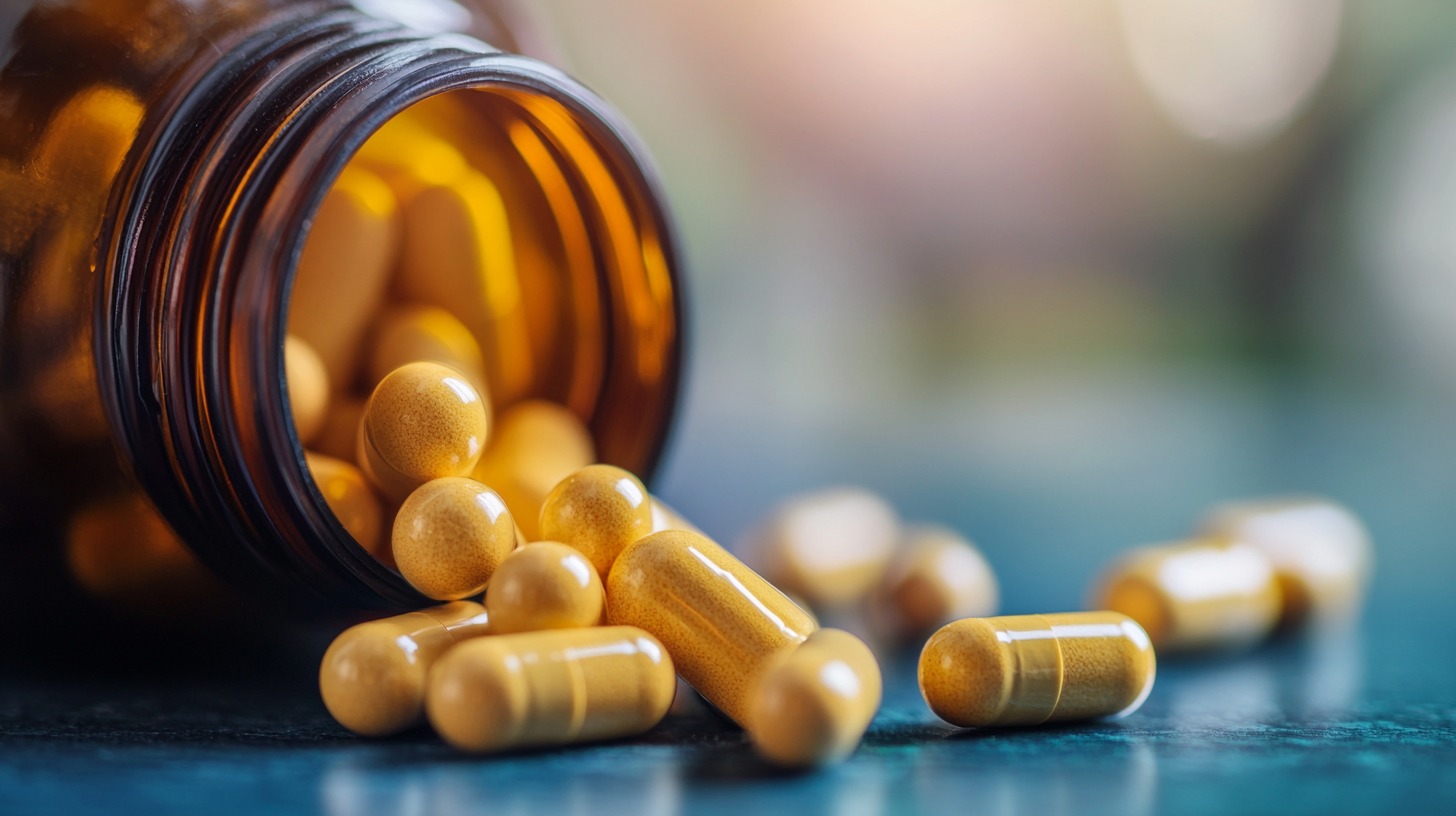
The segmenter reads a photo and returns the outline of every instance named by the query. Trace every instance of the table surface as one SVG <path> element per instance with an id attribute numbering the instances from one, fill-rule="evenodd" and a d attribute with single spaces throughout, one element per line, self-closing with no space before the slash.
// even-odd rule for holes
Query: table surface
<path id="1" fill-rule="evenodd" d="M 357 739 L 332 722 L 317 698 L 313 675 L 328 632 L 296 633 L 284 641 L 244 637 L 56 646 L 68 659 L 30 661 L 15 644 L 0 652 L 0 814 L 122 812 L 387 814 L 636 812 L 877 814 L 899 812 L 1077 813 L 1214 812 L 1314 813 L 1377 812 L 1456 813 L 1456 595 L 1448 590 L 1456 571 L 1453 445 L 1394 420 L 1378 431 L 1382 445 L 1362 445 L 1339 426 L 1301 443 L 1324 452 L 1330 439 L 1345 439 L 1338 455 L 1304 456 L 1287 480 L 1341 495 L 1366 517 L 1375 533 L 1380 568 L 1360 626 L 1343 634 L 1276 641 L 1244 654 L 1161 660 L 1155 689 L 1143 709 L 1124 720 L 1018 730 L 957 730 L 936 720 L 918 696 L 912 652 L 886 658 L 886 700 L 861 748 L 838 768 L 788 774 L 760 763 L 740 732 L 692 704 L 637 740 L 492 758 L 457 755 L 424 730 L 385 740 Z M 1057 496 L 1057 485 L 1041 483 L 1020 502 L 928 500 L 963 530 L 974 516 L 1006 586 L 1009 613 L 1068 608 L 1088 569 L 1108 554 L 1063 546 L 1076 529 L 1106 550 L 1198 505 L 1208 487 L 1188 488 L 1184 510 L 1144 491 L 1103 513 L 1048 513 L 1036 504 Z M 889 462 L 891 484 L 919 493 L 912 468 L 896 474 Z M 694 509 L 692 492 L 668 492 L 684 511 Z M 724 447 L 716 461 L 731 469 L 733 452 Z M 1300 438 L 1301 422 L 1280 439 Z"/>

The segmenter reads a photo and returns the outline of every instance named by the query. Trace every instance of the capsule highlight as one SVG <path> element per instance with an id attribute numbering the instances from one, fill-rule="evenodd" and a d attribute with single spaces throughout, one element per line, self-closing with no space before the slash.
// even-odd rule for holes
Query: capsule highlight
<path id="1" fill-rule="evenodd" d="M 881 703 L 882 681 L 879 666 L 868 646 L 851 634 L 837 629 L 819 629 L 796 648 L 776 654 L 765 669 L 752 696 L 748 716 L 748 732 L 759 753 L 771 762 L 788 767 L 806 767 L 830 764 L 843 760 L 857 747 Z"/>
<path id="2" fill-rule="evenodd" d="M 1098 717 L 1122 717 L 1138 710 L 1152 690 L 1156 672 L 1155 650 L 1146 632 L 1134 620 L 1112 611 L 963 619 L 944 626 L 933 635 L 922 650 L 918 670 L 919 687 L 928 705 L 937 716 L 960 727 L 1023 726 Z"/>
<path id="3" fill-rule="evenodd" d="M 676 680 L 668 650 L 647 632 L 631 627 L 619 626 L 523 633 L 481 639 L 460 645 L 439 661 L 430 676 L 426 707 L 430 723 L 446 742 L 461 750 L 480 753 L 625 737 L 648 731 L 660 721 L 672 703 Z"/>
<path id="4" fill-rule="evenodd" d="M 727 716 L 747 728 L 750 699 L 763 671 L 775 655 L 798 645 L 817 628 L 810 617 L 781 592 L 709 538 L 689 530 L 669 530 L 648 535 L 631 544 L 616 558 L 607 582 L 608 619 L 612 624 L 637 626 L 653 634 L 669 649 L 683 678 Z"/>
<path id="5" fill-rule="evenodd" d="M 330 645 L 320 665 L 319 683 L 323 701 L 332 716 L 347 729 L 363 736 L 386 736 L 406 729 L 423 721 L 427 675 L 433 663 L 455 643 L 488 633 L 488 621 L 485 609 L 475 602 L 457 601 L 428 609 L 360 624 L 343 631 Z"/>

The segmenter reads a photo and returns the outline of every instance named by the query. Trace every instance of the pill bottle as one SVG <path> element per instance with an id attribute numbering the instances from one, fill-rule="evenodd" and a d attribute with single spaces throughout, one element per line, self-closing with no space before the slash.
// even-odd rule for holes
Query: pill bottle
<path id="1" fill-rule="evenodd" d="M 226 583 L 283 606 L 340 613 L 417 607 L 425 603 L 396 573 L 355 546 L 310 480 L 287 404 L 282 357 L 291 280 L 312 218 L 342 168 L 374 131 L 408 111 L 430 109 L 455 148 L 489 169 L 506 205 L 533 350 L 528 390 L 567 406 L 589 423 L 600 459 L 648 476 L 659 457 L 677 398 L 681 327 L 679 262 L 669 214 L 645 154 L 614 109 L 539 55 L 535 37 L 511 4 L 486 0 L 15 0 L 0 7 L 0 478 L 0 546 L 6 590 L 51 597 L 64 560 L 56 550 L 79 511 L 131 489 L 155 506 L 192 553 Z M 98 527 L 101 536 L 127 532 L 118 520 Z"/>

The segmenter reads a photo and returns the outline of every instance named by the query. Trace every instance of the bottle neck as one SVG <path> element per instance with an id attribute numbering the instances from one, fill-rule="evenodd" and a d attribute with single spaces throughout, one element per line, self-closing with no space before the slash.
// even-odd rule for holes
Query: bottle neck
<path id="1" fill-rule="evenodd" d="M 600 164 L 628 205 L 630 236 L 604 216 L 587 228 L 603 302 L 602 382 L 588 411 L 599 420 L 634 406 L 640 414 L 631 443 L 621 451 L 602 452 L 644 470 L 655 464 L 675 401 L 678 367 L 676 257 L 662 201 L 639 150 L 603 103 L 554 68 L 462 36 L 425 36 L 346 9 L 311 17 L 286 13 L 244 34 L 238 43 L 220 44 L 218 61 L 185 71 L 168 102 L 146 123 L 102 239 L 103 289 L 97 302 L 97 354 L 102 390 L 123 458 L 173 525 L 211 567 L 243 588 L 304 605 L 331 608 L 402 608 L 425 603 L 401 578 L 355 545 L 312 484 L 287 405 L 282 356 L 290 283 L 312 215 L 346 162 L 377 127 L 427 97 L 470 89 L 542 106 L 562 118 L 556 125 L 589 144 L 585 175 Z M 673 283 L 655 299 L 669 335 L 624 354 L 619 343 L 630 304 L 607 303 L 663 276 Z M 631 370 L 655 357 L 661 377 L 634 379 Z M 639 246 L 628 266 L 620 268 L 627 241 Z"/>

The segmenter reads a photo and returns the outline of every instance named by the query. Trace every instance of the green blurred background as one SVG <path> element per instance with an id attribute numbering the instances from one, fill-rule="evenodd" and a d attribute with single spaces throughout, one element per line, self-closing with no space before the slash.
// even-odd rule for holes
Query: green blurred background
<path id="1" fill-rule="evenodd" d="M 786 493 L 843 482 L 883 490 L 910 519 L 948 522 L 979 542 L 1002 575 L 1008 612 L 1077 607 L 1095 569 L 1123 547 L 1184 536 L 1212 502 L 1271 493 L 1318 491 L 1348 503 L 1372 524 L 1379 561 L 1378 593 L 1437 593 L 1453 574 L 1449 532 L 1456 528 L 1456 439 L 1447 420 L 1456 406 L 1456 5 L 1441 2 L 1302 0 L 909 0 L 758 0 L 705 4 L 654 0 L 541 2 L 573 72 L 625 111 L 660 164 L 689 257 L 690 363 L 683 409 L 658 490 L 711 533 L 731 543 Z"/>

